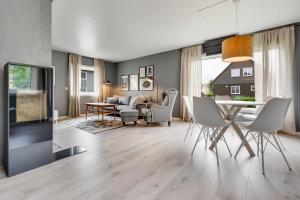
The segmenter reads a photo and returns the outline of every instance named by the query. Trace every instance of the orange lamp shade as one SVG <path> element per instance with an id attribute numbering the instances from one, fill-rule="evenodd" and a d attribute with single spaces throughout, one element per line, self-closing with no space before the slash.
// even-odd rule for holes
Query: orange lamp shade
<path id="1" fill-rule="evenodd" d="M 243 36 L 236 36 L 225 39 L 222 43 L 222 60 L 225 62 L 230 62 L 228 63 L 236 62 L 240 62 L 245 61 L 252 60 L 253 56 L 253 37 L 249 35 L 245 35 Z"/>

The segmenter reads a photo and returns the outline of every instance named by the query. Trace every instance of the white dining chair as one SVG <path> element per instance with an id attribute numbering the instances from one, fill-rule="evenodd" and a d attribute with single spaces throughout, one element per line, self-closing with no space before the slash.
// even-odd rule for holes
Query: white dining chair
<path id="1" fill-rule="evenodd" d="M 260 113 L 264 106 L 265 105 L 262 105 L 258 107 L 253 114 L 244 114 L 242 113 L 238 115 L 235 121 L 238 122 L 249 122 L 254 121 L 257 117 L 259 113 Z M 276 133 L 275 131 L 275 135 L 283 148 L 283 150 L 287 150 L 286 149 L 282 141 L 278 135 L 277 131 Z M 273 96 L 268 96 L 266 97 L 262 100 L 266 103 L 272 99 L 276 97 Z M 283 98 L 283 96 L 278 96 L 278 98 Z"/>
<path id="2" fill-rule="evenodd" d="M 231 97 L 228 95 L 215 95 L 214 99 L 217 101 L 232 101 Z M 218 105 L 218 107 L 220 110 L 223 116 L 227 115 L 226 114 L 226 111 L 223 107 L 219 107 Z M 228 109 L 230 110 L 230 106 Z"/>
<path id="3" fill-rule="evenodd" d="M 194 121 L 193 106 L 193 100 L 191 96 L 183 96 L 183 99 L 187 109 L 187 113 L 189 120 L 190 118 L 190 123 L 188 128 L 187 131 L 187 132 L 184 138 L 184 141 L 186 141 L 186 139 L 190 130 L 191 130 L 191 134 L 192 134 L 194 125 Z"/>
<path id="4" fill-rule="evenodd" d="M 229 125 L 224 119 L 221 114 L 218 108 L 218 107 L 213 99 L 209 97 L 193 97 L 193 103 L 194 123 L 196 123 L 202 125 L 202 127 L 195 143 L 191 154 L 193 155 L 193 154 L 202 134 L 203 134 L 205 141 L 205 147 L 207 147 L 207 144 L 208 140 L 211 136 L 214 138 L 218 135 L 222 128 L 223 128 Z M 226 140 L 224 136 L 223 135 L 222 140 L 226 145 L 231 157 L 231 152 Z M 217 163 L 219 166 L 219 161 L 218 154 L 217 143 L 215 146 L 216 152 Z"/>
<path id="5" fill-rule="evenodd" d="M 270 143 L 281 153 L 290 171 L 291 168 L 285 156 L 276 136 L 277 131 L 281 130 L 283 126 L 284 119 L 291 101 L 291 98 L 273 98 L 268 101 L 259 113 L 256 119 L 253 122 L 239 123 L 243 126 L 248 129 L 248 131 L 245 137 L 246 139 L 250 132 L 256 132 L 257 134 L 253 136 L 247 141 L 252 140 L 257 138 L 257 151 L 261 153 L 262 161 L 262 166 L 263 174 L 265 174 L 264 161 L 264 153 L 267 146 Z M 245 139 L 240 146 L 235 156 L 236 157 L 241 148 L 245 144 Z M 271 135 L 276 143 L 274 145 L 270 140 Z M 264 145 L 264 140 L 266 142 Z"/>

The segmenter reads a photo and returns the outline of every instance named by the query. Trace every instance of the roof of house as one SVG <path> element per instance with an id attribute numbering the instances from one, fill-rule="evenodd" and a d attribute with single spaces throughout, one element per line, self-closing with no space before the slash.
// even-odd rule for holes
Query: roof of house
<path id="1" fill-rule="evenodd" d="M 212 84 L 216 85 L 223 84 L 253 84 L 254 82 L 254 65 L 253 61 L 247 61 L 243 62 L 240 62 L 232 63 L 219 74 L 212 82 Z M 242 68 L 252 67 L 253 69 L 253 76 L 243 76 L 243 73 Z M 240 74 L 242 76 L 238 77 L 231 77 L 231 69 L 241 69 Z"/>

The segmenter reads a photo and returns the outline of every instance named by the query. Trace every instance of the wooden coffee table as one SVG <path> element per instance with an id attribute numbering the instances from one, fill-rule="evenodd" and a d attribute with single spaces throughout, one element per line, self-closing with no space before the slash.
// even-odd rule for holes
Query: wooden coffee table
<path id="1" fill-rule="evenodd" d="M 104 122 L 104 114 L 114 114 L 114 119 L 115 121 L 116 110 L 116 106 L 115 104 L 105 103 L 85 103 L 86 107 L 86 118 L 87 120 L 87 116 L 89 107 L 97 108 L 98 113 L 98 117 L 101 112 L 102 120 L 102 125 Z M 107 108 L 113 108 L 113 110 L 105 109 Z"/>

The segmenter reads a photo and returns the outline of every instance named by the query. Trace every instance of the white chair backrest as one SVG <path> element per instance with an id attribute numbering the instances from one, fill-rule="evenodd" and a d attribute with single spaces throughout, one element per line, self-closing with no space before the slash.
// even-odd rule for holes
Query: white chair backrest
<path id="1" fill-rule="evenodd" d="M 255 120 L 249 127 L 251 129 L 257 131 L 263 131 L 268 132 L 281 130 L 283 126 L 284 119 L 288 110 L 288 108 L 292 99 L 290 98 L 273 98 L 267 102 Z"/>
<path id="2" fill-rule="evenodd" d="M 209 97 L 193 97 L 193 110 L 195 122 L 204 125 L 214 127 L 222 127 L 226 125 L 227 125 L 222 116 L 218 108 L 218 107 L 213 99 Z"/>
<path id="3" fill-rule="evenodd" d="M 194 114 L 193 113 L 193 100 L 191 96 L 183 96 L 184 101 L 187 108 L 188 113 L 188 117 L 193 118 Z"/>
<path id="4" fill-rule="evenodd" d="M 230 96 L 226 95 L 215 95 L 215 100 L 222 100 L 231 101 L 232 100 Z"/>

